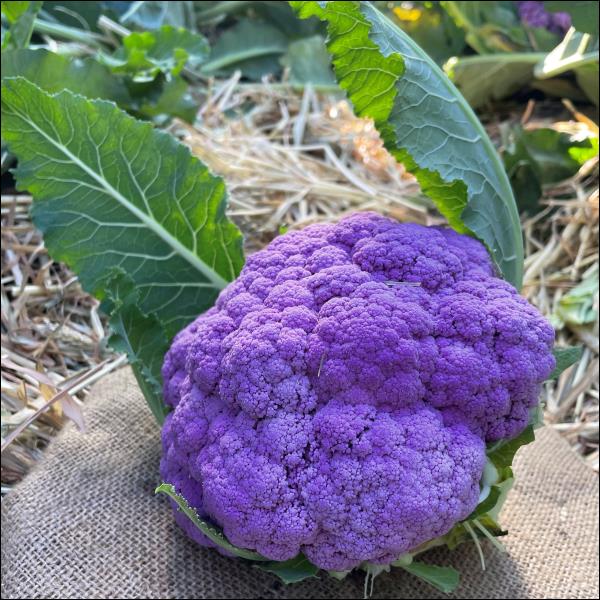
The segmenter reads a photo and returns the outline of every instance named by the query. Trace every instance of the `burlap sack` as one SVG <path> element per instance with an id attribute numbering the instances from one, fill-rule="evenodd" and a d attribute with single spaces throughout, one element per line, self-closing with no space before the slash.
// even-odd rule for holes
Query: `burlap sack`
<path id="1" fill-rule="evenodd" d="M 355 573 L 341 583 L 325 576 L 292 586 L 283 586 L 278 580 L 241 561 L 224 558 L 215 552 L 195 545 L 179 531 L 164 497 L 155 497 L 160 449 L 159 432 L 129 370 L 123 370 L 98 383 L 85 407 L 89 433 L 85 435 L 68 426 L 52 444 L 43 461 L 2 503 L 2 598 L 362 598 L 363 577 Z M 536 443 L 520 451 L 516 463 L 517 483 L 506 505 L 503 522 L 511 531 L 505 542 L 509 554 L 502 554 L 486 544 L 487 572 L 481 572 L 475 547 L 466 545 L 452 553 L 437 550 L 428 556 L 439 564 L 451 564 L 462 571 L 462 583 L 454 598 L 598 598 L 598 479 L 552 430 L 540 430 Z M 445 597 L 397 568 L 376 578 L 373 598 L 440 598 Z"/>

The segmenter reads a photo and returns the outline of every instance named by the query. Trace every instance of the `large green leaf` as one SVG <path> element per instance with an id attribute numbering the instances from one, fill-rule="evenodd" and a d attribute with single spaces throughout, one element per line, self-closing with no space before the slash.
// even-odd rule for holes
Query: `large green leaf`
<path id="1" fill-rule="evenodd" d="M 235 25 L 224 32 L 213 46 L 209 60 L 200 69 L 207 74 L 222 73 L 226 74 L 239 69 L 243 75 L 252 79 L 259 79 L 263 74 L 275 73 L 280 70 L 279 57 L 287 50 L 287 40 L 284 34 L 270 24 L 256 20 L 242 19 Z"/>
<path id="2" fill-rule="evenodd" d="M 523 249 L 519 217 L 510 184 L 498 155 L 484 129 L 468 104 L 441 70 L 409 37 L 369 4 L 368 2 L 291 2 L 302 18 L 316 16 L 328 22 L 328 48 L 333 57 L 334 69 L 341 87 L 346 90 L 358 116 L 373 118 L 388 150 L 416 176 L 422 188 L 446 217 L 452 227 L 461 232 L 470 232 L 486 243 L 506 279 L 519 288 L 522 277 Z"/>
<path id="3" fill-rule="evenodd" d="M 598 35 L 599 19 L 599 2 L 596 0 L 571 0 L 567 1 L 544 1 L 545 9 L 551 12 L 567 12 L 571 17 L 573 26 L 579 31 Z"/>
<path id="4" fill-rule="evenodd" d="M 113 76 L 107 68 L 91 58 L 82 59 L 72 58 L 54 53 L 42 48 L 36 49 L 25 48 L 3 51 L 1 59 L 2 77 L 13 77 L 22 76 L 48 92 L 53 93 L 67 89 L 73 92 L 92 98 L 110 99 L 122 105 L 129 102 L 129 95 L 125 86 L 120 80 Z"/>
<path id="5" fill-rule="evenodd" d="M 169 339 L 197 315 L 211 306 L 220 290 L 237 275 L 243 263 L 240 232 L 225 216 L 225 188 L 222 180 L 216 177 L 182 145 L 165 133 L 154 130 L 150 124 L 139 122 L 117 109 L 112 103 L 100 100 L 91 101 L 66 91 L 51 96 L 23 78 L 2 80 L 2 138 L 20 161 L 15 173 L 18 189 L 27 190 L 34 196 L 33 219 L 44 234 L 45 243 L 54 259 L 66 262 L 79 276 L 84 288 L 102 299 L 106 298 L 106 282 L 115 267 L 120 267 L 132 278 L 139 293 L 139 308 L 145 314 L 156 314 Z"/>
<path id="6" fill-rule="evenodd" d="M 450 59 L 444 66 L 445 71 L 455 84 L 472 107 L 477 108 L 489 102 L 503 99 L 512 95 L 530 82 L 533 78 L 533 70 L 535 65 L 546 56 L 542 53 L 504 53 L 500 54 L 489 54 L 469 56 Z"/>
<path id="7" fill-rule="evenodd" d="M 91 58 L 79 59 L 57 54 L 44 49 L 27 49 L 5 50 L 2 54 L 2 77 L 11 77 L 22 76 L 46 91 L 53 93 L 66 89 L 85 96 L 91 99 L 100 98 L 113 100 L 121 107 L 137 117 L 162 122 L 171 117 L 178 117 L 188 122 L 193 122 L 199 105 L 190 94 L 187 82 L 180 76 L 167 76 L 160 74 L 150 82 L 135 82 L 114 74 L 104 65 Z"/>

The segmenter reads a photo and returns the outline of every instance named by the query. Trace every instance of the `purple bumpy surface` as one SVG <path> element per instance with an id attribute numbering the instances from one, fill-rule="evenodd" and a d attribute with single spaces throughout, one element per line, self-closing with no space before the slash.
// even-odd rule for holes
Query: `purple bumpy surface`
<path id="1" fill-rule="evenodd" d="M 476 507 L 487 442 L 514 437 L 527 425 L 530 408 L 536 405 L 541 383 L 553 369 L 553 327 L 510 285 L 496 276 L 485 247 L 477 241 L 447 229 L 400 223 L 373 213 L 357 213 L 336 224 L 318 224 L 276 238 L 267 248 L 251 256 L 238 279 L 223 290 L 215 306 L 179 333 L 165 359 L 163 370 L 165 400 L 173 408 L 164 425 L 162 475 L 202 515 L 219 524 L 232 544 L 255 550 L 274 560 L 287 560 L 302 552 L 321 569 L 348 570 L 364 561 L 385 564 L 426 541 L 446 533 Z M 193 539 L 211 545 L 180 512 L 176 518 Z"/>

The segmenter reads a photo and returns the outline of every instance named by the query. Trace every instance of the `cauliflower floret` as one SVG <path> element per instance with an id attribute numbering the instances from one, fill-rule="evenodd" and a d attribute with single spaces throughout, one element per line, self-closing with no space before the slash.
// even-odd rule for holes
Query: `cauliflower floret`
<path id="1" fill-rule="evenodd" d="M 239 278 L 222 292 L 214 308 L 199 317 L 176 337 L 163 365 L 165 400 L 174 408 L 163 426 L 162 476 L 202 515 L 220 525 L 231 542 L 275 560 L 287 560 L 302 552 L 318 567 L 336 570 L 352 569 L 364 561 L 385 564 L 425 542 L 446 533 L 477 506 L 486 443 L 514 437 L 526 427 L 530 409 L 536 405 L 540 386 L 554 368 L 552 326 L 511 287 L 497 276 L 486 249 L 474 239 L 446 229 L 399 223 L 373 213 L 357 213 L 336 224 L 315 225 L 282 236 L 249 258 Z M 212 545 L 190 522 L 179 516 L 177 521 L 200 543 Z"/>

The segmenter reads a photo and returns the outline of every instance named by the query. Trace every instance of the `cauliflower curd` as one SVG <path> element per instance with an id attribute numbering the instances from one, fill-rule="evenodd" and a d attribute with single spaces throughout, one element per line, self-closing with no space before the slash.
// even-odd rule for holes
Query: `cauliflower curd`
<path id="1" fill-rule="evenodd" d="M 250 256 L 240 276 L 221 293 L 215 306 L 177 334 L 163 366 L 165 400 L 173 409 L 164 424 L 162 474 L 200 515 L 220 525 L 231 542 L 275 560 L 287 560 L 302 552 L 318 567 L 331 570 L 350 570 L 365 561 L 385 565 L 421 544 L 449 531 L 455 523 L 467 517 L 478 503 L 487 443 L 517 436 L 527 425 L 531 408 L 536 405 L 541 384 L 553 370 L 553 327 L 509 284 L 497 276 L 485 247 L 479 241 L 448 229 L 400 223 L 373 213 L 357 213 L 335 224 L 318 224 L 277 237 L 267 248 Z M 212 545 L 182 513 L 177 513 L 178 522 L 198 543 Z"/>

